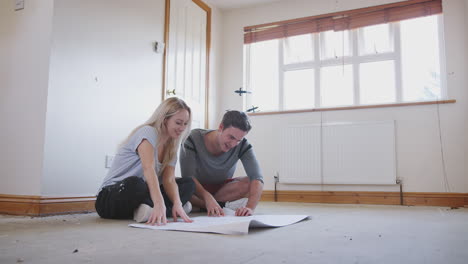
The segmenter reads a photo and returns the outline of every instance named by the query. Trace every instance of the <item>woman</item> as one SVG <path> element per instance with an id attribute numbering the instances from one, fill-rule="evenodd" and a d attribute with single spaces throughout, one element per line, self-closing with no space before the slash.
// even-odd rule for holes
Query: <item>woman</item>
<path id="1" fill-rule="evenodd" d="M 100 190 L 95 205 L 97 212 L 101 218 L 124 219 L 129 219 L 133 217 L 137 222 L 146 222 L 150 224 L 164 225 L 168 222 L 166 216 L 172 216 L 176 222 L 179 215 L 185 222 L 193 222 L 186 214 L 191 210 L 190 199 L 196 187 L 192 179 L 175 179 L 175 169 L 178 146 L 187 138 L 191 122 L 191 111 L 184 101 L 178 98 L 172 97 L 161 103 L 148 121 L 134 129 L 119 147 L 117 154 Z"/>

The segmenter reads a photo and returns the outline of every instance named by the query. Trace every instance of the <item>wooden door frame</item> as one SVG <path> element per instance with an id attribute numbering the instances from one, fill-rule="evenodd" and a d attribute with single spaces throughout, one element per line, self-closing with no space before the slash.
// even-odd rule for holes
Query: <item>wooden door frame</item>
<path id="1" fill-rule="evenodd" d="M 205 85 L 205 128 L 208 128 L 208 110 L 209 100 L 208 102 L 209 94 L 209 68 L 211 41 L 211 8 L 205 3 L 201 0 L 193 0 L 191 1 L 197 5 L 207 13 L 206 38 L 206 50 Z M 165 24 L 164 37 L 165 47 L 163 57 L 163 65 L 162 88 L 162 100 L 166 99 L 166 87 L 165 83 L 166 79 L 167 53 L 167 49 L 169 42 L 169 35 L 170 13 L 170 0 L 165 0 Z"/>

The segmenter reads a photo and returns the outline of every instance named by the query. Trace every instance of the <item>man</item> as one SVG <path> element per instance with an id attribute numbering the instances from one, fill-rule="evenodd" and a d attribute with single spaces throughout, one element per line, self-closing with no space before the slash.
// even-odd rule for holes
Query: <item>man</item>
<path id="1" fill-rule="evenodd" d="M 206 208 L 208 216 L 224 216 L 223 206 L 235 210 L 235 216 L 247 216 L 252 215 L 260 199 L 263 188 L 263 177 L 251 145 L 245 137 L 251 128 L 248 116 L 244 112 L 236 111 L 226 111 L 222 121 L 217 130 L 194 129 L 184 144 L 184 148 L 180 153 L 180 160 L 182 177 L 192 177 L 195 183 L 196 190 L 190 201 L 195 207 Z M 247 175 L 246 177 L 232 178 L 235 171 L 238 160 L 241 160 Z"/>

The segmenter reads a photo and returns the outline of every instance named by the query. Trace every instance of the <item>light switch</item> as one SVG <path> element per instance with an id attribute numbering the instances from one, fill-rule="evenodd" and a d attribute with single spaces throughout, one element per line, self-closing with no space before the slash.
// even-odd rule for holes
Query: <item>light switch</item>
<path id="1" fill-rule="evenodd" d="M 15 11 L 21 10 L 24 9 L 24 1 L 26 0 L 14 0 L 15 2 Z"/>
<path id="2" fill-rule="evenodd" d="M 158 41 L 156 43 L 155 41 L 154 48 L 155 52 L 158 53 L 163 53 L 164 51 L 165 43 Z"/>

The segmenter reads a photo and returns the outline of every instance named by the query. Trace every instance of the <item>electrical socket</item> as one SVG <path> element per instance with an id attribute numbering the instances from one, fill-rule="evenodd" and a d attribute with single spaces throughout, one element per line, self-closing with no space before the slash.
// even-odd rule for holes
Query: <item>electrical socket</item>
<path id="1" fill-rule="evenodd" d="M 105 168 L 109 168 L 111 167 L 113 162 L 114 156 L 110 155 L 106 155 L 105 158 Z"/>

